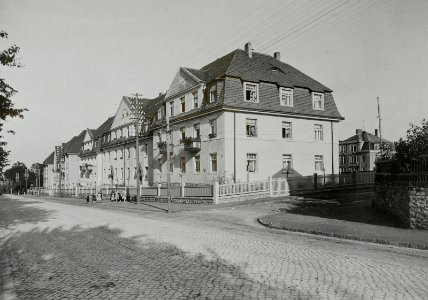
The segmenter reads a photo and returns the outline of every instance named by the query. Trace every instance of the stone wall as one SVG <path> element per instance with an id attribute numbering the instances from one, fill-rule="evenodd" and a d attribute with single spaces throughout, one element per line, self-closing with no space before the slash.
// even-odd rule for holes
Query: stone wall
<path id="1" fill-rule="evenodd" d="M 415 228 L 428 230 L 428 188 L 411 188 L 409 192 L 409 196 L 410 200 L 409 203 L 409 207 L 410 227 Z"/>
<path id="2" fill-rule="evenodd" d="M 404 224 L 413 229 L 423 229 L 428 230 L 428 187 L 414 187 L 411 182 L 407 180 L 405 176 L 393 176 L 389 175 L 387 176 L 377 177 L 375 185 L 376 199 L 373 204 L 375 208 L 380 210 L 399 219 Z"/>
<path id="3" fill-rule="evenodd" d="M 375 208 L 387 214 L 396 218 L 401 221 L 405 225 L 410 227 L 409 214 L 409 189 L 408 185 L 403 184 L 391 183 L 382 183 L 376 182 L 375 187 L 376 195 L 376 199 L 373 204 L 374 208 Z"/>

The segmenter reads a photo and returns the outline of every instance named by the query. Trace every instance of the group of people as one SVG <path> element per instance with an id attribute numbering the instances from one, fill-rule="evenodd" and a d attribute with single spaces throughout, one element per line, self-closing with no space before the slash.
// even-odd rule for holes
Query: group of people
<path id="1" fill-rule="evenodd" d="M 86 198 L 86 202 L 89 203 L 91 200 L 92 202 L 93 203 L 100 203 L 103 199 L 103 195 L 101 191 L 96 194 L 89 195 L 91 194 L 87 194 Z M 121 193 L 113 190 L 110 195 L 110 201 L 124 201 L 125 199 Z"/>

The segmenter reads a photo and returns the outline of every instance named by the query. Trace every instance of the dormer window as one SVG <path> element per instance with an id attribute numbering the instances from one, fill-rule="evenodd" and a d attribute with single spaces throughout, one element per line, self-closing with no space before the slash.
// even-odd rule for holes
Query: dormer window
<path id="1" fill-rule="evenodd" d="M 210 103 L 214 103 L 217 102 L 217 87 L 218 86 L 214 85 L 210 87 L 209 95 L 209 99 Z"/>
<path id="2" fill-rule="evenodd" d="M 158 120 L 161 120 L 163 117 L 163 107 L 160 107 L 158 110 Z"/>
<path id="3" fill-rule="evenodd" d="M 174 101 L 170 101 L 169 106 L 170 104 L 170 115 L 171 117 L 174 116 Z"/>
<path id="4" fill-rule="evenodd" d="M 122 113 L 122 119 L 126 118 L 126 116 L 127 118 L 129 114 L 128 113 L 127 109 L 124 109 Z"/>
<path id="5" fill-rule="evenodd" d="M 197 92 L 193 92 L 192 94 L 193 100 L 193 108 L 196 109 L 199 107 L 198 98 L 198 94 Z"/>
<path id="6" fill-rule="evenodd" d="M 280 102 L 281 106 L 284 106 L 293 107 L 293 89 L 287 88 L 280 88 Z"/>
<path id="7" fill-rule="evenodd" d="M 181 112 L 185 112 L 186 111 L 185 98 L 184 96 L 180 98 L 181 106 Z"/>
<path id="8" fill-rule="evenodd" d="M 324 110 L 324 94 L 322 93 L 312 93 L 313 109 L 316 110 Z"/>
<path id="9" fill-rule="evenodd" d="M 244 83 L 244 100 L 248 102 L 252 102 L 257 103 L 259 102 L 258 97 L 258 86 L 257 84 L 249 83 Z"/>

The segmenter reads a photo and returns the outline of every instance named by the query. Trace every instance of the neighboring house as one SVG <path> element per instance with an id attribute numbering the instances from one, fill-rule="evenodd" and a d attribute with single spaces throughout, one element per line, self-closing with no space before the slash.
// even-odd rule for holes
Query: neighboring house
<path id="1" fill-rule="evenodd" d="M 137 101 L 144 111 L 146 120 L 139 130 L 140 134 L 139 145 L 139 161 L 141 173 L 140 177 L 143 187 L 153 183 L 153 145 L 151 133 L 149 130 L 149 123 L 152 119 L 158 104 L 164 100 L 165 94 L 160 94 L 156 99 L 132 99 L 129 97 L 123 97 L 121 102 L 112 122 L 110 130 L 103 133 L 101 137 L 101 149 L 103 157 L 102 162 L 102 181 L 103 185 L 112 186 L 136 186 L 137 178 L 136 145 L 135 126 L 133 121 L 132 100 Z"/>
<path id="2" fill-rule="evenodd" d="M 342 173 L 371 171 L 375 170 L 375 161 L 380 151 L 380 142 L 381 140 L 378 134 L 377 128 L 374 135 L 361 129 L 356 129 L 356 134 L 348 139 L 339 142 L 340 152 L 339 157 L 340 165 L 340 172 Z M 393 149 L 393 143 L 382 138 L 382 143 Z"/>
<path id="3" fill-rule="evenodd" d="M 171 181 L 176 182 L 185 182 L 200 183 L 227 179 L 239 181 L 265 180 L 268 176 L 277 177 L 311 175 L 316 172 L 338 173 L 338 144 L 335 134 L 337 125 L 343 118 L 338 111 L 330 89 L 291 66 L 281 61 L 278 51 L 274 56 L 253 52 L 250 44 L 245 44 L 245 51 L 238 49 L 197 70 L 189 68 L 180 68 L 171 84 L 163 102 L 158 108 L 158 122 L 153 124 L 153 157 L 156 163 L 153 174 L 155 182 L 165 182 L 167 169 L 164 144 L 166 140 L 165 125 L 165 115 L 169 116 L 171 129 Z"/>
<path id="4" fill-rule="evenodd" d="M 56 185 L 55 183 L 57 179 L 56 178 L 57 173 L 55 172 L 54 165 L 54 158 L 55 154 L 53 151 L 43 162 L 43 186 L 44 188 L 51 189 L 55 187 Z"/>
<path id="5" fill-rule="evenodd" d="M 80 185 L 87 187 L 100 187 L 103 183 L 103 179 L 102 164 L 103 156 L 101 152 L 101 142 L 100 138 L 104 133 L 109 131 L 114 118 L 110 117 L 105 121 L 96 129 L 87 129 L 81 146 L 81 150 L 79 156 L 81 160 L 80 163 Z"/>
<path id="6" fill-rule="evenodd" d="M 79 172 L 80 160 L 79 154 L 83 140 L 85 135 L 85 131 L 82 131 L 79 135 L 74 137 L 68 142 L 63 144 L 64 160 L 63 166 L 64 172 L 64 187 L 69 188 L 74 188 L 79 186 L 80 180 Z"/>

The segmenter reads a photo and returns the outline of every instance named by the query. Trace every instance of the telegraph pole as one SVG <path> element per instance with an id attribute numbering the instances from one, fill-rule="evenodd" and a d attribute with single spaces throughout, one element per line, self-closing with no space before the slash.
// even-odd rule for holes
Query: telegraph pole
<path id="1" fill-rule="evenodd" d="M 167 168 L 167 191 L 168 209 L 168 213 L 171 212 L 171 203 L 170 176 L 170 158 L 171 160 L 170 153 L 170 133 L 169 118 L 170 117 L 166 116 L 166 140 Z"/>
<path id="2" fill-rule="evenodd" d="M 380 104 L 380 100 L 378 96 L 377 99 L 378 112 L 379 128 L 380 144 L 379 148 L 380 146 L 380 153 L 382 157 L 382 151 L 383 153 L 382 146 L 382 138 L 381 121 Z"/>
<path id="3" fill-rule="evenodd" d="M 26 168 L 25 171 L 24 175 L 26 183 L 25 187 L 26 191 L 25 193 L 28 194 L 28 179 L 29 177 L 28 168 Z"/>
<path id="4" fill-rule="evenodd" d="M 131 102 L 132 106 L 132 112 L 134 121 L 136 136 L 136 162 L 137 168 L 136 166 L 137 176 L 137 204 L 141 204 L 140 186 L 141 184 L 140 179 L 141 171 L 139 157 L 139 135 L 140 131 L 139 128 L 144 118 L 144 113 L 142 107 L 142 102 L 141 104 L 138 97 L 140 96 L 137 92 L 134 96 L 134 98 Z"/>

